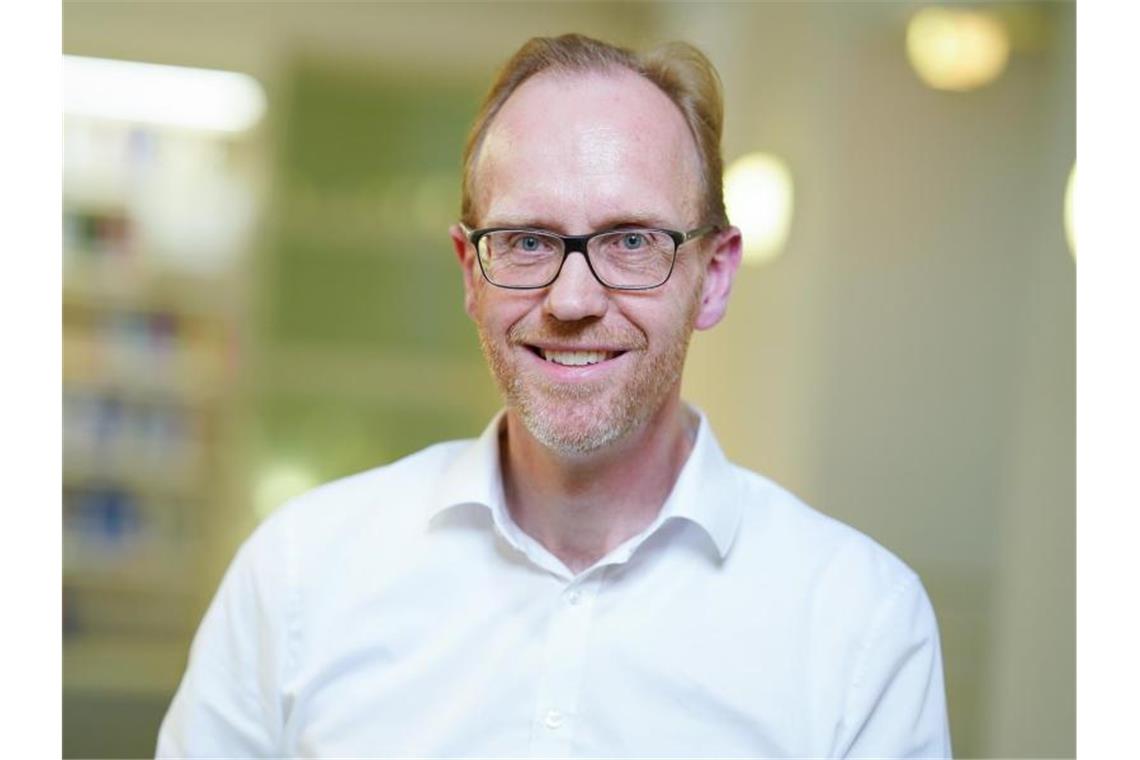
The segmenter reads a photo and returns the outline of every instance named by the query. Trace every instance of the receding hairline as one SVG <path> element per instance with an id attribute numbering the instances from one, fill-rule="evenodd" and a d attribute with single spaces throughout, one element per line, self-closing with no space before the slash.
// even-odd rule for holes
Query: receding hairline
<path id="1" fill-rule="evenodd" d="M 514 93 L 530 79 L 544 73 L 578 75 L 627 71 L 646 80 L 666 96 L 679 111 L 696 146 L 699 174 L 700 219 L 702 223 L 723 226 L 729 225 L 723 202 L 721 141 L 724 121 L 723 85 L 714 65 L 701 50 L 686 42 L 665 42 L 643 51 L 636 51 L 582 35 L 572 33 L 554 37 L 534 37 L 522 45 L 500 69 L 484 99 L 469 133 L 463 150 L 461 219 L 470 225 L 476 225 L 479 217 L 474 196 L 474 165 L 484 152 L 486 136 L 501 109 Z"/>
<path id="2" fill-rule="evenodd" d="M 704 181 L 699 141 L 680 106 L 657 83 L 640 71 L 618 62 L 607 63 L 581 67 L 560 65 L 551 66 L 534 73 L 518 84 L 488 118 L 476 142 L 472 145 L 468 159 L 469 169 L 465 178 L 469 184 L 475 208 L 481 208 L 478 177 L 483 157 L 483 147 L 499 123 L 499 117 L 517 95 L 531 85 L 545 81 L 560 80 L 567 82 L 581 81 L 596 78 L 615 80 L 641 81 L 648 86 L 675 115 L 690 147 L 688 164 L 698 183 L 697 195 L 692 203 L 699 208 L 704 191 L 702 186 Z"/>

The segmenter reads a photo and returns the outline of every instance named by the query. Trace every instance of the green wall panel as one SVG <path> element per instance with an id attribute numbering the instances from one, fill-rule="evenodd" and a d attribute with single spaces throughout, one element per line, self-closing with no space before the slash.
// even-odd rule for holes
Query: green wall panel
<path id="1" fill-rule="evenodd" d="M 447 234 L 447 227 L 459 214 L 460 155 L 467 130 L 478 104 L 480 87 L 418 80 L 368 68 L 352 68 L 342 63 L 301 61 L 293 68 L 281 132 L 270 251 L 265 270 L 264 334 L 271 345 L 427 352 L 474 357 L 477 353 L 462 308 L 461 278 Z"/>
<path id="2" fill-rule="evenodd" d="M 463 310 L 461 274 L 449 249 L 423 254 L 419 260 L 378 250 L 369 256 L 347 255 L 335 246 L 295 239 L 282 245 L 272 281 L 274 337 L 287 344 L 370 351 L 394 349 L 402 353 L 475 355 L 477 351 L 475 332 Z"/>
<path id="3" fill-rule="evenodd" d="M 256 406 L 256 463 L 259 473 L 294 463 L 321 481 L 381 465 L 439 440 L 478 435 L 498 403 L 490 379 L 482 371 L 476 332 L 463 310 L 462 277 L 446 230 L 459 213 L 461 150 L 485 83 L 435 82 L 359 64 L 307 59 L 292 66 L 279 128 L 267 254 L 262 262 L 258 336 L 263 348 Z"/>
<path id="4" fill-rule="evenodd" d="M 490 418 L 480 404 L 473 404 L 469 413 L 420 405 L 387 403 L 363 404 L 357 400 L 277 397 L 263 400 L 260 449 L 267 461 L 277 460 L 302 463 L 323 482 L 382 465 L 441 441 L 477 437 Z"/>

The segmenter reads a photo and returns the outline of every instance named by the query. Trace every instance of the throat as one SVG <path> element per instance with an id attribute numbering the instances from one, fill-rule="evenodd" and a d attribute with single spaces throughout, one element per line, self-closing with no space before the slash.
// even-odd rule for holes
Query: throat
<path id="1" fill-rule="evenodd" d="M 698 418 L 687 409 L 679 408 L 681 419 L 664 429 L 655 427 L 649 436 L 579 458 L 559 457 L 530 437 L 515 415 L 509 413 L 500 438 L 500 458 L 506 502 L 512 518 L 523 532 L 535 539 L 575 573 L 588 568 L 624 542 L 645 530 L 658 516 L 692 448 Z"/>

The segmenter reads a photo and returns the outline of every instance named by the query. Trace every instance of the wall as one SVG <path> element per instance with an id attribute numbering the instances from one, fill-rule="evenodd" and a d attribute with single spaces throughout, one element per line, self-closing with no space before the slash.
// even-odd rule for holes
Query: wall
<path id="1" fill-rule="evenodd" d="M 730 104 L 725 157 L 760 148 L 784 156 L 796 177 L 796 219 L 784 258 L 739 277 L 728 321 L 715 332 L 697 338 L 690 360 L 687 390 L 712 416 L 728 450 L 747 465 L 772 474 L 819 508 L 867 532 L 909 562 L 922 576 L 940 617 L 955 748 L 962 755 L 1065 756 L 1075 753 L 1074 506 L 1075 334 L 1074 268 L 1061 229 L 1061 197 L 1075 151 L 1073 11 L 1064 3 L 1035 8 L 1050 32 L 1037 48 L 1016 53 L 1007 73 L 989 88 L 969 94 L 938 93 L 924 87 L 905 64 L 903 41 L 907 9 L 894 4 L 766 6 L 678 7 L 670 24 L 710 50 L 721 67 Z"/>
<path id="2" fill-rule="evenodd" d="M 913 75 L 902 52 L 905 20 L 916 6 L 897 3 L 629 4 L 488 5 L 484 4 L 279 4 L 268 14 L 264 4 L 65 3 L 64 52 L 241 69 L 262 77 L 280 110 L 289 100 L 303 61 L 333 63 L 361 78 L 421 80 L 459 89 L 483 87 L 498 62 L 528 35 L 574 29 L 633 45 L 681 36 L 705 48 L 722 73 L 727 99 L 726 160 L 755 149 L 776 152 L 788 161 L 796 181 L 795 220 L 782 258 L 739 275 L 727 321 L 694 340 L 686 375 L 686 395 L 707 411 L 732 458 L 773 477 L 817 507 L 870 534 L 913 566 L 924 579 L 940 618 L 956 755 L 1071 756 L 1074 752 L 1074 268 L 1060 229 L 1063 183 L 1074 156 L 1074 9 L 1069 3 L 1026 4 L 1045 34 L 1016 51 L 1004 77 L 981 91 L 959 95 L 929 91 Z M 252 428 L 286 431 L 298 412 L 280 396 L 335 394 L 341 407 L 370 396 L 362 377 L 410 370 L 398 360 L 369 359 L 365 340 L 335 354 L 346 371 L 297 373 L 307 359 L 269 329 L 259 331 L 248 409 Z M 472 364 L 468 346 L 437 366 L 459 368 L 453 381 L 432 384 L 444 394 L 472 393 L 480 412 L 494 405 L 491 381 Z M 257 256 L 261 308 L 285 292 L 275 278 L 285 247 L 271 225 Z M 226 557 L 254 520 L 246 505 L 235 504 L 233 521 L 217 552 Z M 274 151 L 277 177 L 268 194 L 271 213 L 283 210 L 282 154 Z M 474 338 L 459 309 L 451 309 L 445 333 Z M 267 133 L 278 149 L 290 139 L 279 109 Z M 322 418 L 328 438 L 354 423 L 334 415 Z M 362 441 L 339 460 L 356 462 L 370 455 L 366 437 Z M 451 258 L 442 217 L 434 257 Z M 251 432 L 246 455 L 255 463 L 263 440 Z M 400 321 L 401 313 L 379 310 L 374 318 Z M 452 432 L 455 418 L 434 425 Z"/>

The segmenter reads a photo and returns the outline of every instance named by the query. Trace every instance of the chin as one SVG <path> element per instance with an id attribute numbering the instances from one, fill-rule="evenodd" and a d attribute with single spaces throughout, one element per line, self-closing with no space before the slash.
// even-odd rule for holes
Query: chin
<path id="1" fill-rule="evenodd" d="M 618 393 L 616 397 L 588 399 L 579 398 L 553 398 L 525 391 L 508 397 L 508 404 L 515 411 L 530 434 L 551 451 L 566 455 L 582 455 L 597 451 L 621 439 L 642 424 L 652 411 L 646 403 L 647 399 L 631 393 Z"/>
<path id="2" fill-rule="evenodd" d="M 557 415 L 549 415 L 542 412 L 530 413 L 519 410 L 521 420 L 532 436 L 550 450 L 563 455 L 585 455 L 601 449 L 622 437 L 627 430 L 622 426 L 614 424 L 605 424 L 605 421 L 594 420 L 587 424 L 568 424 Z"/>

